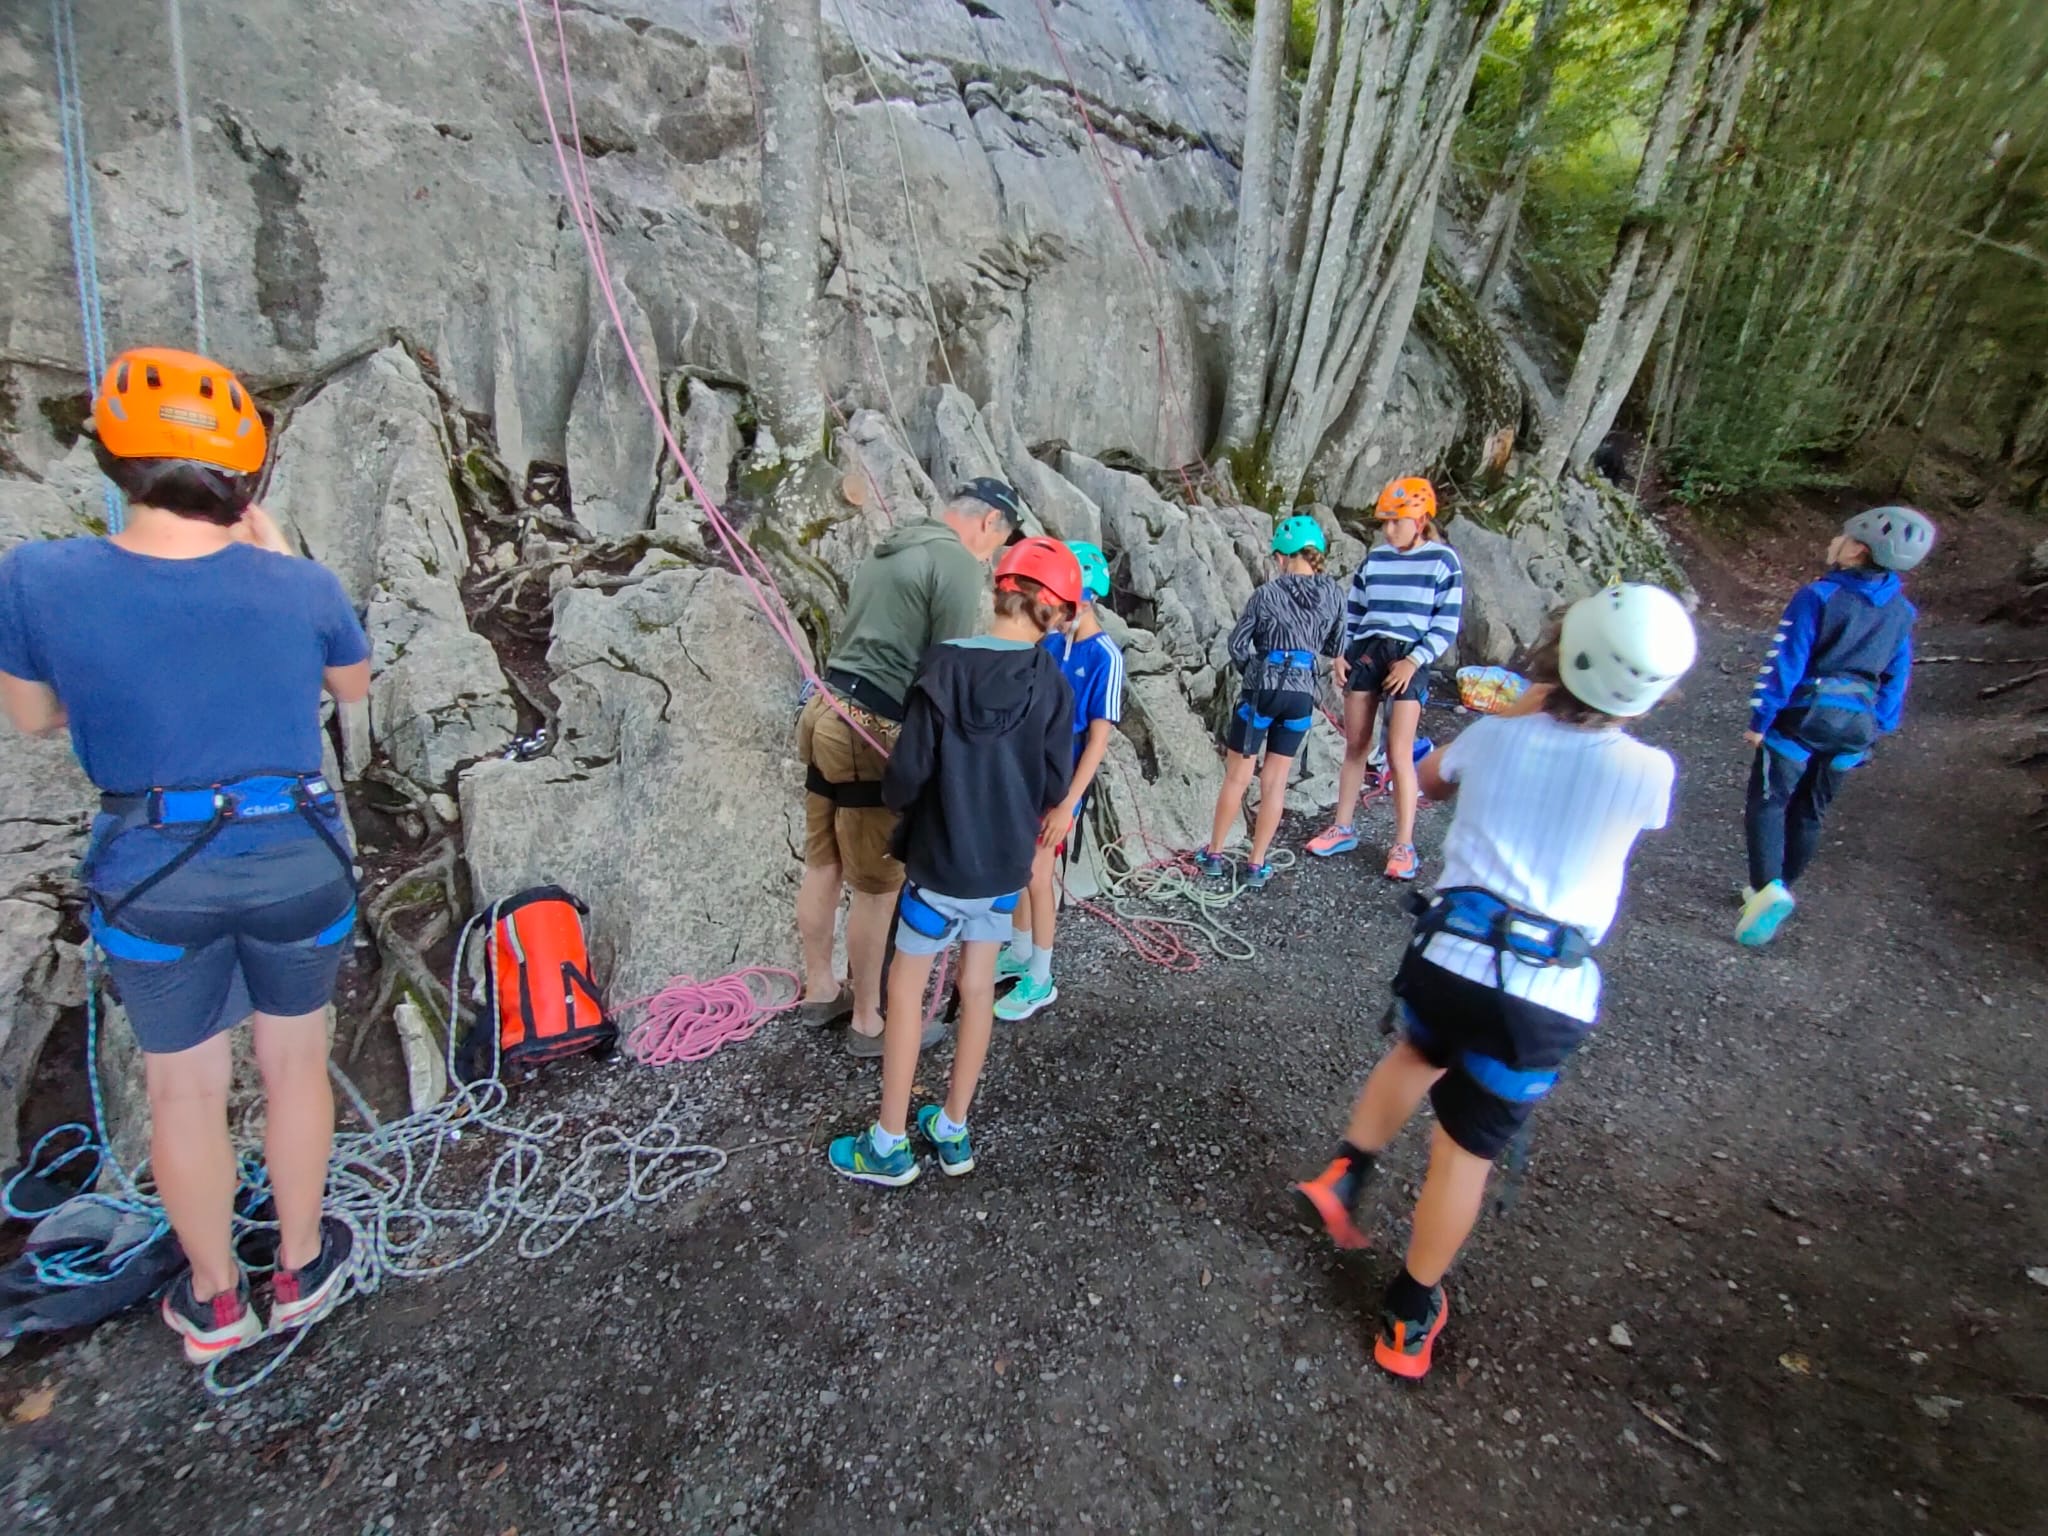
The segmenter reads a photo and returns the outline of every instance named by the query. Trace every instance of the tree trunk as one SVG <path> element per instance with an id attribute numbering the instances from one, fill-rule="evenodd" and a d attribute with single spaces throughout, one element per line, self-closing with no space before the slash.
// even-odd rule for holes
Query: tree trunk
<path id="1" fill-rule="evenodd" d="M 1248 86 L 1248 119 L 1243 151 L 1231 313 L 1231 343 L 1220 444 L 1227 451 L 1248 448 L 1258 434 L 1271 341 L 1274 174 L 1285 55 L 1292 0 L 1257 0 Z"/>
<path id="2" fill-rule="evenodd" d="M 1316 37 L 1298 111 L 1289 181 L 1283 213 L 1270 321 L 1283 348 L 1307 245 L 1312 212 L 1326 161 L 1323 151 L 1336 86 L 1338 41 L 1343 30 L 1341 0 L 1318 0 Z M 1269 345 L 1266 398 L 1270 398 L 1276 363 L 1291 370 L 1292 360 L 1277 347 Z"/>
<path id="3" fill-rule="evenodd" d="M 1510 261 L 1537 140 L 1551 92 L 1556 63 L 1555 32 L 1570 0 L 1544 0 L 1533 26 L 1516 123 L 1493 189 L 1478 224 L 1466 277 L 1476 302 L 1484 309 Z"/>
<path id="4" fill-rule="evenodd" d="M 760 419 L 786 454 L 801 458 L 822 451 L 823 405 L 818 306 L 819 255 L 824 185 L 824 124 L 820 0 L 758 0 L 754 51 L 762 100 L 760 228 L 757 246 L 757 339 L 760 361 L 754 389 Z"/>
<path id="5" fill-rule="evenodd" d="M 1354 0 L 1345 7 L 1321 161 L 1308 214 L 1301 267 L 1282 326 L 1266 417 L 1273 479 L 1289 501 L 1296 499 L 1313 468 L 1338 485 L 1377 425 L 1423 281 L 1439 189 L 1484 41 L 1507 0 L 1392 5 Z M 1330 434 L 1348 415 L 1352 424 L 1342 444 L 1331 445 Z"/>
<path id="6" fill-rule="evenodd" d="M 1580 468 L 1589 462 L 1615 423 L 1680 282 L 1691 267 L 1708 211 L 1700 203 L 1711 194 L 1713 168 L 1732 140 L 1741 101 L 1754 65 L 1764 12 L 1759 6 L 1732 20 L 1722 38 L 1678 160 L 1678 181 L 1692 183 L 1684 188 L 1685 202 L 1668 214 L 1659 237 L 1660 250 L 1655 263 L 1633 291 L 1570 452 L 1569 467 Z"/>
<path id="7" fill-rule="evenodd" d="M 1638 271 L 1649 243 L 1652 213 L 1665 193 L 1667 174 L 1685 124 L 1711 31 L 1724 0 L 1691 0 L 1639 167 L 1628 215 L 1625 219 L 1599 308 L 1586 333 L 1566 391 L 1537 456 L 1537 472 L 1545 481 L 1558 482 L 1567 470 L 1586 462 L 1579 450 L 1628 313 Z"/>

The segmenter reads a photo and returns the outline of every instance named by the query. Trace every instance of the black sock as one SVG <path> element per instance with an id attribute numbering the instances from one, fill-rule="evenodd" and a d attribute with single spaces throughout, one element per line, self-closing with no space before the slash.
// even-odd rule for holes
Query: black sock
<path id="1" fill-rule="evenodd" d="M 1431 1312 L 1433 1288 L 1424 1286 L 1414 1279 L 1404 1267 L 1390 1283 L 1384 1296 L 1383 1305 L 1385 1310 L 1400 1319 L 1420 1322 Z"/>
<path id="2" fill-rule="evenodd" d="M 1375 1168 L 1378 1154 L 1366 1151 L 1349 1142 L 1340 1142 L 1337 1156 L 1348 1163 L 1352 1175 L 1362 1183 L 1371 1176 Z"/>

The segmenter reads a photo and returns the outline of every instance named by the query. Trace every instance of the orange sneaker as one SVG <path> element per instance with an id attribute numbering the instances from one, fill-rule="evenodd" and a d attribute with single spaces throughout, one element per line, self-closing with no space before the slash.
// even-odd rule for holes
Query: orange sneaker
<path id="1" fill-rule="evenodd" d="M 1391 880 L 1408 882 L 1416 879 L 1419 866 L 1418 853 L 1412 844 L 1398 844 L 1391 848 L 1385 869 L 1385 877 Z"/>
<path id="2" fill-rule="evenodd" d="M 1374 1357 L 1377 1364 L 1390 1373 L 1407 1380 L 1421 1380 L 1430 1370 L 1433 1345 L 1448 1319 L 1448 1301 L 1443 1286 L 1432 1288 L 1430 1316 L 1420 1320 L 1402 1319 L 1383 1311 L 1380 1332 L 1374 1346 Z"/>
<path id="3" fill-rule="evenodd" d="M 1340 1155 L 1317 1178 L 1294 1185 L 1294 1191 L 1313 1218 L 1319 1221 L 1335 1246 L 1344 1250 L 1360 1250 L 1369 1246 L 1369 1237 L 1356 1225 L 1355 1210 L 1364 1184 L 1347 1157 Z"/>

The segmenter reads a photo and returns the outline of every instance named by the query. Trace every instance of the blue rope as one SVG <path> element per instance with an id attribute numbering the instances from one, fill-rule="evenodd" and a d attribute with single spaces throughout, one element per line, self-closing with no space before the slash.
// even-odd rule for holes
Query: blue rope
<path id="1" fill-rule="evenodd" d="M 103 300 L 97 272 L 97 256 L 81 93 L 77 73 L 77 48 L 73 0 L 51 0 L 53 43 L 56 62 L 58 108 L 74 272 L 79 297 L 83 343 L 89 390 L 98 388 L 107 364 Z M 110 483 L 103 485 L 109 530 L 119 532 L 125 521 L 125 506 L 119 493 Z"/>

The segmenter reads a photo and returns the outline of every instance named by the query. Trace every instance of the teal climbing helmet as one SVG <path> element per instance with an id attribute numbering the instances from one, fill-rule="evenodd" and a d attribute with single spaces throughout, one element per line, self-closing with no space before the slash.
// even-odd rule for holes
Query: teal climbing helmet
<path id="1" fill-rule="evenodd" d="M 1068 541 L 1068 547 L 1080 565 L 1084 592 L 1090 600 L 1100 600 L 1108 597 L 1111 587 L 1110 572 L 1105 554 L 1098 545 L 1087 541 Z"/>
<path id="2" fill-rule="evenodd" d="M 1273 552 L 1283 556 L 1297 555 L 1305 549 L 1327 552 L 1327 539 L 1321 527 L 1312 517 L 1297 515 L 1282 520 L 1275 529 L 1272 542 Z"/>

